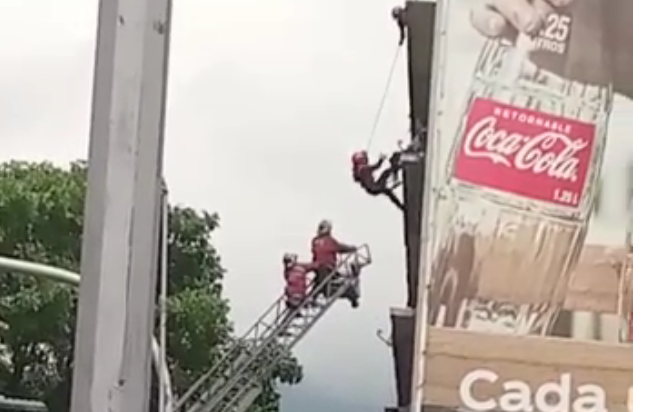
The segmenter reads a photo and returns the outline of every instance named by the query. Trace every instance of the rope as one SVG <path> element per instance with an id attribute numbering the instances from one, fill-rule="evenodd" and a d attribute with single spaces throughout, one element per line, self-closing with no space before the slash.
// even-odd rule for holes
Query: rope
<path id="1" fill-rule="evenodd" d="M 383 95 L 382 95 L 372 128 L 367 142 L 366 149 L 367 151 L 370 150 L 371 145 L 375 136 L 380 119 L 389 91 L 397 61 L 399 57 L 401 48 L 397 43 L 396 49 L 389 72 Z"/>

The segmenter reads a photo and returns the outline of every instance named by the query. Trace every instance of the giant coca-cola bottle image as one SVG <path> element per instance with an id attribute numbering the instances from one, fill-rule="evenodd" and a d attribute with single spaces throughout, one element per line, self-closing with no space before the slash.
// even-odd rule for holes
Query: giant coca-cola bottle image
<path id="1" fill-rule="evenodd" d="M 448 164 L 447 179 L 442 188 L 441 239 L 434 262 L 430 294 L 430 322 L 437 325 L 520 334 L 547 334 L 564 301 L 569 280 L 583 246 L 604 151 L 612 95 L 606 55 L 600 0 L 577 0 L 569 8 L 557 10 L 549 16 L 543 29 L 534 37 L 520 36 L 515 43 L 498 40 L 487 41 L 478 60 Z"/>

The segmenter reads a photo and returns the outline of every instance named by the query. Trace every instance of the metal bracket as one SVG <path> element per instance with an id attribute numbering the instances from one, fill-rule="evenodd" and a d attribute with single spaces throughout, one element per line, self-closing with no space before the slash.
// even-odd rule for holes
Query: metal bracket
<path id="1" fill-rule="evenodd" d="M 381 329 L 377 329 L 376 334 L 377 338 L 389 347 L 392 347 L 392 342 L 391 333 L 388 338 L 386 337 L 385 332 Z"/>

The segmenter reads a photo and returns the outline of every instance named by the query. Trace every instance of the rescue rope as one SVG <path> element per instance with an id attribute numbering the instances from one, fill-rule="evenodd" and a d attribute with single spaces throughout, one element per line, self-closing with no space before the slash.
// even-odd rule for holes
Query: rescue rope
<path id="1" fill-rule="evenodd" d="M 373 124 L 371 130 L 367 143 L 366 147 L 366 151 L 369 151 L 377 130 L 384 105 L 388 96 L 389 91 L 396 65 L 398 59 L 402 48 L 400 44 L 397 45 L 390 69 L 384 91 L 380 101 L 378 109 L 376 113 L 375 119 Z"/>

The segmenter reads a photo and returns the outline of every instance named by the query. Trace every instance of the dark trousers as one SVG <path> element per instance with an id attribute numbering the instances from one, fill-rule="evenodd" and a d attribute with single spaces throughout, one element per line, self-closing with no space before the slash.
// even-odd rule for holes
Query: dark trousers
<path id="1" fill-rule="evenodd" d="M 328 297 L 330 294 L 330 282 L 325 282 L 326 279 L 331 276 L 334 270 L 333 266 L 325 266 L 318 268 L 315 272 L 315 276 L 313 282 L 314 286 L 314 290 L 317 296 L 321 296 Z M 325 283 L 323 288 L 319 290 L 318 288 L 324 281 Z"/>
<path id="2" fill-rule="evenodd" d="M 397 197 L 393 191 L 395 187 L 391 187 L 387 184 L 391 177 L 400 172 L 400 153 L 395 153 L 390 160 L 390 167 L 384 170 L 376 180 L 366 183 L 361 183 L 366 192 L 374 196 L 381 195 L 385 196 L 398 208 L 403 212 L 405 209 L 403 202 Z"/>
<path id="3" fill-rule="evenodd" d="M 405 207 L 403 202 L 399 199 L 393 191 L 393 188 L 387 186 L 386 183 L 387 178 L 383 180 L 385 181 L 380 183 L 381 177 L 372 185 L 363 185 L 366 192 L 373 196 L 382 195 L 386 196 L 396 207 L 402 211 L 405 211 Z M 388 170 L 382 173 L 384 175 Z"/>

